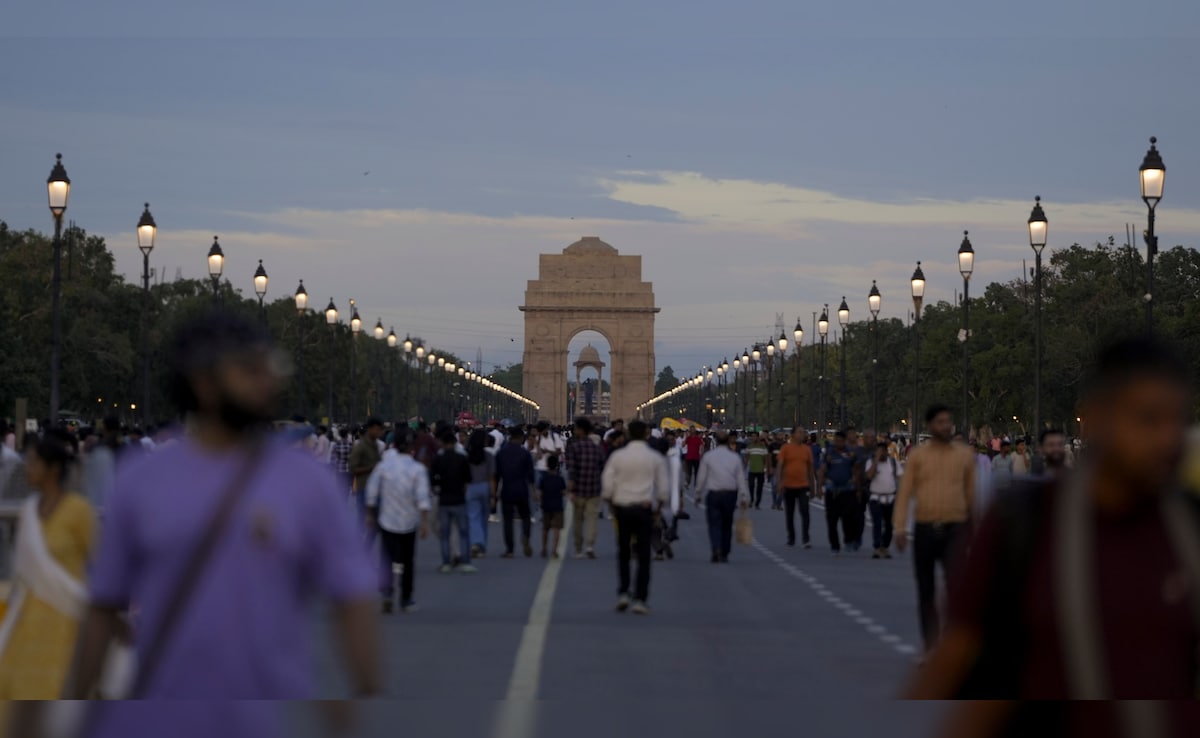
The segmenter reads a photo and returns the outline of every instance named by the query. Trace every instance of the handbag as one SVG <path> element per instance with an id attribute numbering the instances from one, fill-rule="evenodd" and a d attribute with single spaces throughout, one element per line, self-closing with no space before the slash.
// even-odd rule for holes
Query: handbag
<path id="1" fill-rule="evenodd" d="M 735 522 L 735 539 L 738 544 L 743 545 L 750 545 L 754 542 L 753 523 L 747 512 L 744 511 Z"/>
<path id="2" fill-rule="evenodd" d="M 96 689 L 101 699 L 116 700 L 141 698 L 160 664 L 166 646 L 174 629 L 192 597 L 212 555 L 227 530 L 235 508 L 252 479 L 261 459 L 261 444 L 256 441 L 219 500 L 216 511 L 187 562 L 167 603 L 161 623 L 156 631 L 146 639 L 141 660 L 135 659 L 131 646 L 111 644 L 100 683 Z"/>

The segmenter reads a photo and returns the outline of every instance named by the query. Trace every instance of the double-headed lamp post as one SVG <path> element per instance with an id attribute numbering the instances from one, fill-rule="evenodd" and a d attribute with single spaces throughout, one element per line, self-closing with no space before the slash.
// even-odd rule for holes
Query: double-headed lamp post
<path id="1" fill-rule="evenodd" d="M 920 260 L 911 278 L 911 292 L 914 308 L 913 334 L 914 338 L 914 397 L 912 421 L 910 428 L 912 446 L 916 447 L 919 443 L 920 411 L 920 337 L 919 326 L 926 283 Z"/>
<path id="2" fill-rule="evenodd" d="M 818 380 L 818 431 L 823 434 L 828 420 L 825 415 L 825 382 L 826 360 L 826 345 L 829 326 L 828 309 L 828 304 L 825 304 L 818 322 L 818 333 L 821 341 L 820 356 L 821 365 Z"/>
<path id="3" fill-rule="evenodd" d="M 882 296 L 874 279 L 868 295 L 868 305 L 872 318 L 873 350 L 872 363 L 872 426 L 874 430 L 879 431 L 878 407 L 878 349 L 879 343 L 878 316 L 881 310 Z"/>
<path id="4" fill-rule="evenodd" d="M 1040 203 L 1040 196 L 1035 198 L 1035 205 L 1028 220 L 1028 224 L 1031 248 L 1035 251 L 1035 367 L 1034 390 L 1034 425 L 1035 433 L 1040 434 L 1041 426 L 1041 394 L 1043 353 L 1042 322 L 1042 253 L 1047 244 L 1048 221 Z"/>
<path id="5" fill-rule="evenodd" d="M 330 328 L 330 347 L 328 377 L 328 404 L 327 409 L 331 428 L 335 417 L 334 404 L 334 380 L 335 376 L 334 367 L 336 352 L 336 329 L 338 318 L 338 311 L 332 298 L 325 310 L 326 323 Z"/>
<path id="6" fill-rule="evenodd" d="M 157 228 L 156 223 L 149 210 L 149 204 L 145 202 L 145 207 L 137 225 L 137 236 L 138 246 L 143 256 L 143 302 L 141 314 L 142 369 L 143 389 L 142 413 L 144 426 L 149 424 L 151 416 L 150 411 L 150 361 L 148 329 L 148 315 L 150 299 L 150 272 L 149 263 L 150 255 L 155 246 Z"/>
<path id="7" fill-rule="evenodd" d="M 838 309 L 838 318 L 841 329 L 841 345 L 840 349 L 841 359 L 841 399 L 839 416 L 841 429 L 845 429 L 848 425 L 847 386 L 847 359 L 846 355 L 847 341 L 847 331 L 849 323 L 850 311 L 844 295 Z"/>
<path id="8" fill-rule="evenodd" d="M 959 270 L 963 278 L 963 289 L 962 308 L 963 326 L 959 336 L 962 347 L 963 360 L 962 381 L 962 426 L 964 438 L 969 441 L 971 431 L 969 397 L 970 367 L 969 342 L 970 337 L 969 316 L 969 281 L 973 272 L 975 253 L 966 230 L 957 254 Z"/>
<path id="9" fill-rule="evenodd" d="M 795 352 L 795 375 L 796 393 L 795 410 L 793 424 L 793 428 L 801 424 L 802 412 L 801 408 L 802 398 L 802 385 L 801 370 L 802 366 L 801 357 L 801 349 L 803 340 L 804 332 L 799 318 L 798 317 L 793 333 Z"/>
<path id="10" fill-rule="evenodd" d="M 207 258 L 209 273 L 213 288 L 213 301 L 216 306 L 219 302 L 219 298 L 220 280 L 223 272 L 224 260 L 225 256 L 219 243 L 218 236 L 214 236 L 213 242 L 208 253 Z"/>
<path id="11" fill-rule="evenodd" d="M 264 267 L 261 258 L 254 275 L 254 282 L 255 292 L 259 300 L 260 314 L 260 319 L 264 326 L 267 324 L 264 299 L 267 292 L 269 279 Z"/>
<path id="12" fill-rule="evenodd" d="M 1165 166 L 1156 147 L 1157 137 L 1150 137 L 1151 145 L 1140 167 L 1141 196 L 1148 208 L 1148 222 L 1144 237 L 1147 248 L 1147 290 L 1144 296 L 1146 316 L 1147 334 L 1151 335 L 1154 329 L 1153 318 L 1154 259 L 1158 251 L 1158 241 L 1154 232 L 1156 207 L 1162 197 L 1165 177 Z"/>
<path id="13" fill-rule="evenodd" d="M 47 180 L 49 208 L 54 219 L 55 228 L 53 248 L 52 295 L 52 336 L 50 378 L 50 422 L 57 425 L 60 403 L 61 332 L 61 240 L 63 217 L 67 208 L 71 183 L 61 160 L 62 154 L 56 154 L 56 162 Z"/>
<path id="14" fill-rule="evenodd" d="M 297 319 L 297 332 L 295 353 L 296 375 L 296 381 L 299 400 L 298 409 L 301 414 L 308 418 L 306 395 L 304 386 L 303 367 L 303 339 L 304 317 L 307 311 L 308 295 L 301 280 L 294 296 Z"/>

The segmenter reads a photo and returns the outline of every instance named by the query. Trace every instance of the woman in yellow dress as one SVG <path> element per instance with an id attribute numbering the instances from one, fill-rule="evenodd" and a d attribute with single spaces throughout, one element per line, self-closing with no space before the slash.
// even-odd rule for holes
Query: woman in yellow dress
<path id="1" fill-rule="evenodd" d="M 81 617 L 86 604 L 85 571 L 94 545 L 95 517 L 90 504 L 81 496 L 63 488 L 77 460 L 77 443 L 66 431 L 52 430 L 30 450 L 25 464 L 30 486 L 38 492 L 27 499 L 21 513 L 14 555 L 13 587 L 4 619 L 0 623 L 0 700 L 53 700 L 59 698 L 71 664 Z"/>

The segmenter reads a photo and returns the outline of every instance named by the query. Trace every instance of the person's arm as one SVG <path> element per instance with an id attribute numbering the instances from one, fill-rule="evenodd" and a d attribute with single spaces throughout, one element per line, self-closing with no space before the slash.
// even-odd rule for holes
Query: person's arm
<path id="1" fill-rule="evenodd" d="M 604 465 L 601 476 L 602 498 L 611 504 L 614 498 L 618 479 L 618 463 L 615 457 L 612 458 Z"/>
<path id="2" fill-rule="evenodd" d="M 378 509 L 381 505 L 381 489 L 383 473 L 381 468 L 376 468 L 371 474 L 367 482 L 365 493 L 365 506 L 367 509 L 367 523 L 369 527 L 377 524 L 378 516 Z"/>
<path id="3" fill-rule="evenodd" d="M 662 457 L 655 469 L 655 501 L 652 507 L 656 513 L 661 513 L 664 505 L 669 503 L 671 498 L 670 481 L 670 474 L 666 457 Z"/>
<path id="4" fill-rule="evenodd" d="M 375 612 L 375 597 L 362 597 L 338 603 L 333 607 L 335 626 L 352 689 L 356 698 L 374 697 L 380 693 L 382 670 L 380 660 L 381 649 Z"/>
<path id="5" fill-rule="evenodd" d="M 777 490 L 782 490 L 783 486 L 782 482 L 783 478 L 784 469 L 786 465 L 786 447 L 780 450 L 778 463 L 774 467 L 772 478 L 774 479 L 775 485 Z"/>
<path id="6" fill-rule="evenodd" d="M 361 442 L 354 446 L 349 455 L 349 463 L 351 472 L 354 476 L 358 476 L 370 473 L 373 469 L 373 465 L 367 463 L 363 458 L 366 454 L 365 447 Z"/>
<path id="7" fill-rule="evenodd" d="M 710 474 L 711 461 L 711 457 L 702 457 L 699 464 L 695 482 L 695 498 L 698 505 L 701 500 L 704 493 L 708 488 L 708 478 Z"/>
<path id="8" fill-rule="evenodd" d="M 964 492 L 968 519 L 975 517 L 976 483 L 976 464 L 973 452 L 966 460 L 964 478 L 964 483 L 965 487 Z"/>
<path id="9" fill-rule="evenodd" d="M 877 476 L 879 463 L 877 459 L 872 458 L 867 461 L 864 468 L 867 481 L 873 481 L 876 476 Z"/>
<path id="10" fill-rule="evenodd" d="M 109 647 L 122 631 L 123 627 L 119 609 L 100 605 L 90 605 L 85 613 L 79 632 L 79 641 L 76 651 L 74 666 L 70 671 L 70 675 L 63 689 L 63 698 L 69 700 L 85 700 L 92 699 L 98 686 Z"/>
<path id="11" fill-rule="evenodd" d="M 921 456 L 915 448 L 914 453 L 910 455 L 907 465 L 907 473 L 902 477 L 896 499 L 893 516 L 894 541 L 898 551 L 903 552 L 907 545 L 907 521 L 909 504 L 913 489 L 913 481 L 916 476 L 915 472 Z"/>
<path id="12" fill-rule="evenodd" d="M 744 509 L 749 506 L 749 493 L 748 478 L 745 473 L 736 474 L 738 482 L 738 495 L 739 505 Z"/>

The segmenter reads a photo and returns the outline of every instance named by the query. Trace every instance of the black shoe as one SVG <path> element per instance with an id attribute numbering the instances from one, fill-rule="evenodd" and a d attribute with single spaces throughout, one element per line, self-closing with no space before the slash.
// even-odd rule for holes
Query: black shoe
<path id="1" fill-rule="evenodd" d="M 719 563 L 720 558 L 718 554 L 714 553 L 711 558 L 711 563 Z"/>
<path id="2" fill-rule="evenodd" d="M 812 548 L 812 544 L 810 542 L 806 541 L 803 544 L 803 548 L 806 549 L 810 549 Z"/>
<path id="3" fill-rule="evenodd" d="M 690 520 L 691 518 L 690 514 L 686 510 L 681 510 L 676 514 L 676 518 L 680 520 Z"/>
<path id="4" fill-rule="evenodd" d="M 394 603 L 391 599 L 387 599 L 382 602 L 382 614 L 392 614 L 394 610 Z"/>
<path id="5" fill-rule="evenodd" d="M 787 541 L 786 545 L 790 547 L 794 547 L 795 543 L 794 539 L 792 539 Z"/>
<path id="6" fill-rule="evenodd" d="M 719 557 L 719 563 L 723 563 L 725 564 L 729 563 L 729 559 L 728 556 L 723 556 Z"/>

